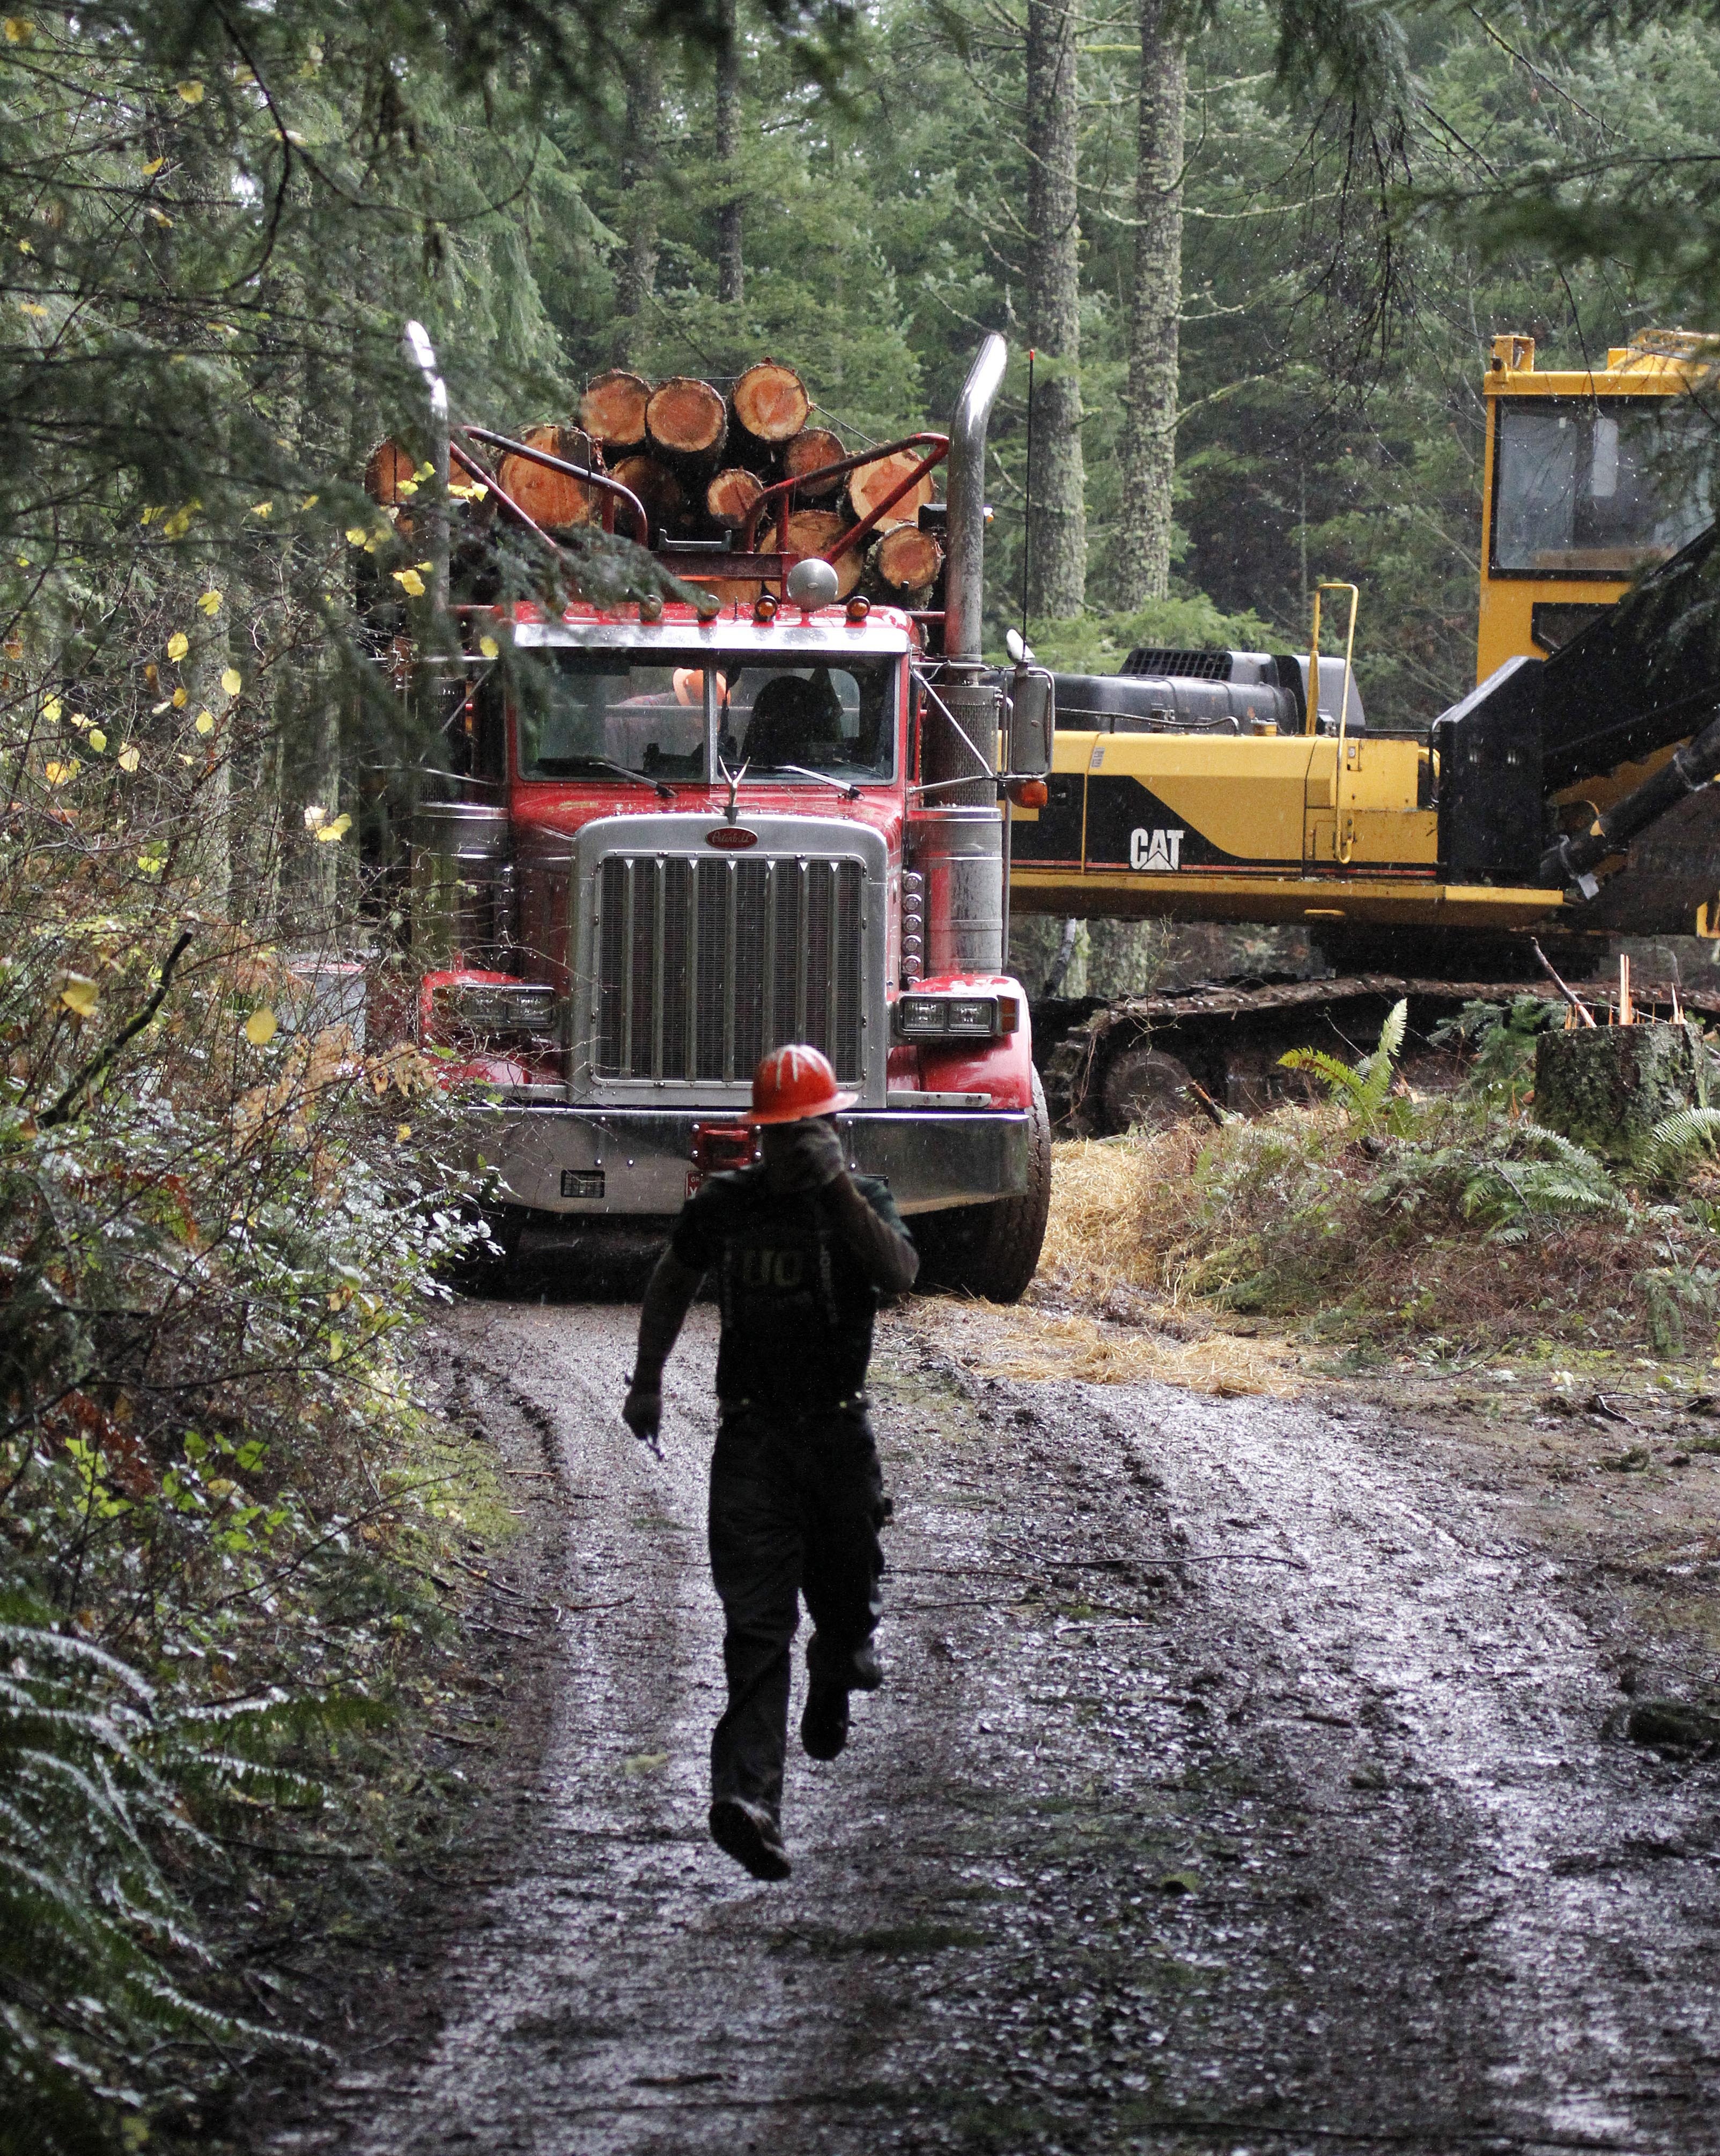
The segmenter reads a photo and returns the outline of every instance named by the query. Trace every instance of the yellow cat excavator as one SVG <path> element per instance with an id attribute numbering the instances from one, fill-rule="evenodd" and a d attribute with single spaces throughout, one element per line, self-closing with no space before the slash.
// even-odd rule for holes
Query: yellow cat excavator
<path id="1" fill-rule="evenodd" d="M 1056 749 L 1044 805 L 1012 810 L 1010 902 L 1016 914 L 1259 922 L 1303 927 L 1334 973 L 1325 979 L 1224 982 L 1102 1002 L 1045 998 L 1034 1015 L 1053 1113 L 1066 1129 L 1103 1132 L 1184 1108 L 1192 1080 L 1217 1103 L 1258 1106 L 1283 1082 L 1277 1060 L 1291 1045 L 1367 1044 L 1393 1002 L 1409 997 L 1412 1034 L 1422 1036 L 1467 1001 L 1591 973 L 1615 934 L 1720 934 L 1720 643 L 1707 624 L 1720 592 L 1720 552 L 1707 481 L 1713 429 L 1702 406 L 1720 363 L 1720 340 L 1680 332 L 1646 335 L 1583 372 L 1537 369 L 1532 339 L 1495 338 L 1488 365 L 1477 688 L 1422 728 L 1370 728 L 1353 661 L 1358 593 L 1352 585 L 1320 588 L 1309 650 L 1272 653 L 1137 649 L 1115 676 L 1056 675 Z M 1685 1006 L 1720 1015 L 1720 991 L 1693 987 Z"/>

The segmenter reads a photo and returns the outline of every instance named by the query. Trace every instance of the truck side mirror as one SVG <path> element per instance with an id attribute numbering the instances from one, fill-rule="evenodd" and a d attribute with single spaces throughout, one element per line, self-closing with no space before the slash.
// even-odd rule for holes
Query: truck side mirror
<path id="1" fill-rule="evenodd" d="M 1053 678 L 1050 671 L 1021 664 L 1014 669 L 1010 688 L 1008 767 L 1014 776 L 1041 777 L 1051 769 L 1055 723 L 1055 693 Z"/>

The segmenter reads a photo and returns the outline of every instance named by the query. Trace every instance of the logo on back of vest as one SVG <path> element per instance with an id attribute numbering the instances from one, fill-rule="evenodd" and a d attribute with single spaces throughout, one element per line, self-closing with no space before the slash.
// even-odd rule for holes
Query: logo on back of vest
<path id="1" fill-rule="evenodd" d="M 1185 834 L 1183 828 L 1148 829 L 1138 827 L 1130 833 L 1129 865 L 1137 870 L 1174 872 L 1180 867 L 1180 847 Z"/>
<path id="2" fill-rule="evenodd" d="M 804 1276 L 805 1253 L 798 1250 L 777 1250 L 747 1248 L 742 1252 L 742 1285 L 749 1289 L 796 1290 L 801 1286 Z"/>

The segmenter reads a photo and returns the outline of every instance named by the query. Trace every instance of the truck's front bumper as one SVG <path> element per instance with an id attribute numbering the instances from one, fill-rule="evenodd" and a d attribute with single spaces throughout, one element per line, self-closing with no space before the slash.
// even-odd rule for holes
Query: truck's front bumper
<path id="1" fill-rule="evenodd" d="M 484 1114 L 475 1143 L 484 1164 L 498 1173 L 506 1200 L 535 1213 L 587 1217 L 662 1217 L 677 1214 L 687 1194 L 695 1124 L 734 1122 L 733 1111 L 640 1111 L 505 1104 Z M 899 1111 L 860 1111 L 838 1117 L 850 1165 L 862 1173 L 885 1176 L 903 1213 L 932 1210 L 1019 1194 L 1028 1187 L 1029 1118 L 1021 1112 Z"/>

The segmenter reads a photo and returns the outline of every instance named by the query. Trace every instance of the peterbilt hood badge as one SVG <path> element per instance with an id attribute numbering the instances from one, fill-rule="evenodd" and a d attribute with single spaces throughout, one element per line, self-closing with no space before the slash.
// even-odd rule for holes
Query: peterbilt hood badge
<path id="1" fill-rule="evenodd" d="M 758 841 L 758 834 L 751 829 L 735 824 L 724 824 L 706 833 L 705 843 L 711 847 L 723 850 L 740 850 L 753 847 Z"/>

